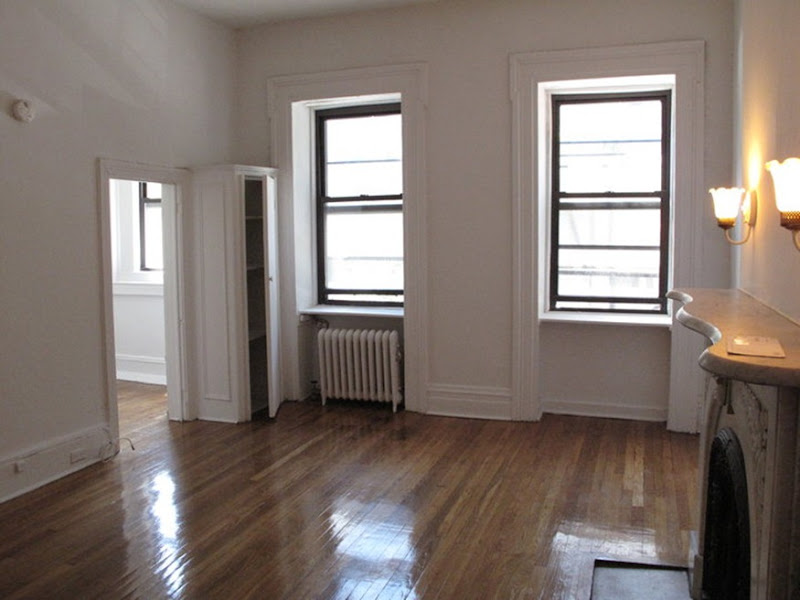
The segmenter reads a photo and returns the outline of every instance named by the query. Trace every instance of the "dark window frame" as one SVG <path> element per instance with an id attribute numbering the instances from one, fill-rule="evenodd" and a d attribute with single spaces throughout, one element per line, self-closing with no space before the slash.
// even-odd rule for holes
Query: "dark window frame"
<path id="1" fill-rule="evenodd" d="M 637 92 L 616 92 L 551 94 L 551 184 L 550 203 L 551 207 L 548 310 L 562 312 L 594 312 L 620 314 L 667 314 L 668 309 L 666 296 L 669 284 L 672 159 L 672 89 L 660 89 Z M 605 191 L 570 193 L 560 191 L 560 107 L 567 104 L 630 101 L 655 100 L 662 102 L 661 171 L 661 189 L 652 191 L 628 192 L 611 192 Z M 655 249 L 655 246 L 576 245 L 559 245 L 560 219 L 560 210 L 577 209 L 660 209 L 659 270 L 658 297 L 594 296 L 572 296 L 560 294 L 558 290 L 559 274 L 559 249 L 595 249 L 599 250 L 630 249 Z M 569 200 L 574 198 L 608 200 L 608 203 L 592 203 L 591 208 L 586 206 L 570 205 Z M 652 198 L 652 203 L 638 202 L 627 204 L 614 200 L 619 198 Z M 607 307 L 602 304 L 643 305 L 641 309 Z M 565 302 L 586 303 L 590 306 L 573 307 L 558 306 Z M 650 308 L 656 304 L 657 310 Z"/>
<path id="2" fill-rule="evenodd" d="M 157 205 L 162 208 L 162 198 L 151 198 L 147 196 L 147 182 L 139 182 L 139 236 L 140 268 L 141 271 L 163 271 L 163 268 L 158 268 L 147 266 L 146 261 L 146 240 L 145 213 L 147 205 Z"/>
<path id="3" fill-rule="evenodd" d="M 335 119 L 396 114 L 402 114 L 400 102 L 361 105 L 315 110 L 316 236 L 317 276 L 317 289 L 318 303 L 324 305 L 370 306 L 381 307 L 403 307 L 403 301 L 338 300 L 330 297 L 334 295 L 371 296 L 404 296 L 404 289 L 353 289 L 329 288 L 326 283 L 325 266 L 326 262 L 325 227 L 325 210 L 355 212 L 377 210 L 403 212 L 403 194 L 385 195 L 365 195 L 350 197 L 327 197 L 326 163 L 326 122 Z M 387 207 L 387 200 L 393 203 Z M 360 205 L 353 206 L 354 202 Z"/>

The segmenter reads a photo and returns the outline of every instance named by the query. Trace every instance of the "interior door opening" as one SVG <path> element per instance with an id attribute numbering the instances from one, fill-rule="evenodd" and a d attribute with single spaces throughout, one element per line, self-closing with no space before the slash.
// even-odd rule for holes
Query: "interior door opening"
<path id="1" fill-rule="evenodd" d="M 109 424 L 112 440 L 119 440 L 119 419 L 117 379 L 166 386 L 165 409 L 170 420 L 186 420 L 193 417 L 187 413 L 185 394 L 184 336 L 182 329 L 182 303 L 180 199 L 185 178 L 185 171 L 112 161 L 100 160 L 100 180 L 106 380 Z"/>
<path id="2" fill-rule="evenodd" d="M 163 195 L 175 195 L 170 185 L 153 182 L 112 179 L 109 183 L 113 305 L 116 378 L 120 383 L 124 382 L 167 386 L 167 368 L 164 288 Z M 157 387 L 152 387 L 150 403 L 160 403 L 159 410 L 169 413 L 167 405 L 168 392 L 162 395 Z M 123 386 L 118 386 L 118 398 L 127 396 Z"/>

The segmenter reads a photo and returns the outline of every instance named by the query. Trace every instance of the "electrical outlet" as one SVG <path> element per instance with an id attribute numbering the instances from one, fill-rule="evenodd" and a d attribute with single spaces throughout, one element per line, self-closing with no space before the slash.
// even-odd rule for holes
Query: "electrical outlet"
<path id="1" fill-rule="evenodd" d="M 73 450 L 70 454 L 70 460 L 71 464 L 73 464 L 87 459 L 87 452 L 83 449 Z"/>

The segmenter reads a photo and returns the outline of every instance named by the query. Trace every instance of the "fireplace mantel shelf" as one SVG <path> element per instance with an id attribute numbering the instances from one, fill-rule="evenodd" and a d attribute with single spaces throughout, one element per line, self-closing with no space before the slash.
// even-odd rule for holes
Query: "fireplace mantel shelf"
<path id="1" fill-rule="evenodd" d="M 676 319 L 685 326 L 706 336 L 713 344 L 700 355 L 699 363 L 702 368 L 710 373 L 731 379 L 765 385 L 800 388 L 800 326 L 754 298 L 739 290 L 724 289 L 684 288 L 670 291 L 667 297 L 684 305 L 676 313 Z M 772 337 L 779 341 L 786 354 L 786 358 L 755 357 L 729 354 L 726 349 L 728 339 L 739 335 Z"/>

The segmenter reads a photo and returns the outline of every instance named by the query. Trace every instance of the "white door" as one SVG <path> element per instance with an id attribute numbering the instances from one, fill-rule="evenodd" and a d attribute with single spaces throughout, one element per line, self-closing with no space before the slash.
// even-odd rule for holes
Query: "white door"
<path id="1" fill-rule="evenodd" d="M 275 417 L 283 400 L 282 393 L 280 359 L 280 313 L 278 283 L 279 279 L 278 274 L 277 237 L 278 233 L 277 210 L 277 183 L 275 174 L 269 174 L 266 179 L 265 211 L 264 232 L 266 241 L 266 262 L 267 268 L 266 287 L 267 315 L 268 323 L 267 344 L 268 378 L 268 408 L 270 417 Z"/>

